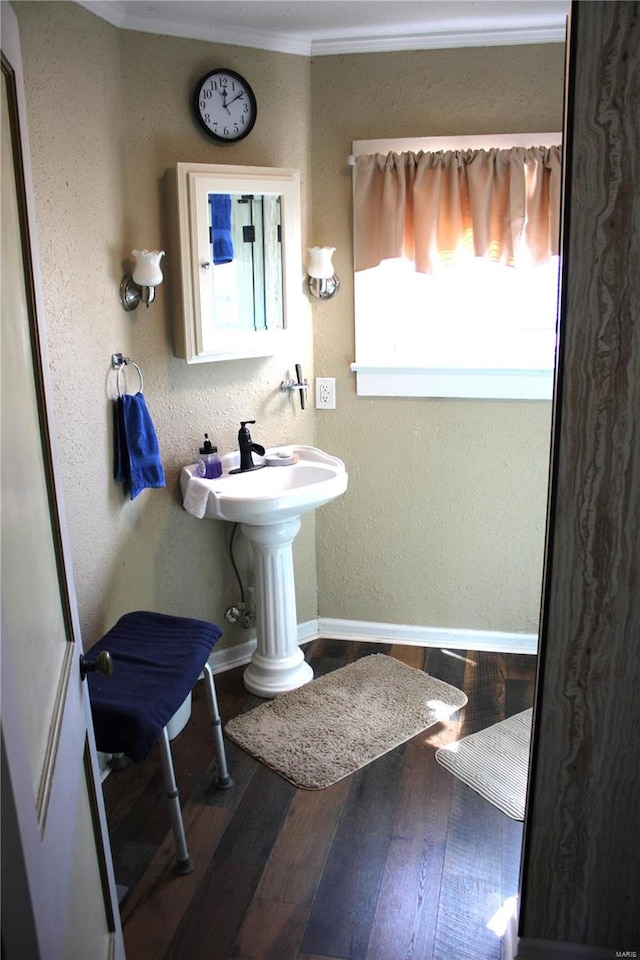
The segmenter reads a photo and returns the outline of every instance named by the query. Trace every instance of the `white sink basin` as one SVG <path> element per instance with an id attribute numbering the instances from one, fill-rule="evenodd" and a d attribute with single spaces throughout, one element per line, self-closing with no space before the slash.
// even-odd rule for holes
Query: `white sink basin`
<path id="1" fill-rule="evenodd" d="M 216 480 L 207 480 L 197 476 L 195 464 L 182 468 L 180 479 L 184 509 L 198 518 L 211 518 L 257 526 L 270 525 L 293 519 L 330 501 L 345 492 L 349 481 L 344 462 L 311 446 L 293 446 L 285 449 L 298 457 L 298 461 L 291 465 L 266 466 L 258 470 L 232 474 L 228 472 L 239 465 L 239 453 L 235 451 L 222 457 L 223 475 Z M 264 458 L 253 455 L 255 464 L 277 457 L 280 448 L 274 448 L 266 451 Z"/>

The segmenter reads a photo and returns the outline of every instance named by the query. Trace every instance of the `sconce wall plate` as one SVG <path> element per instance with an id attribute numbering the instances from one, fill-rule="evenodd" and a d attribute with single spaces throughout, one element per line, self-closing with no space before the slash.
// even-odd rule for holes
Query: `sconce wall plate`
<path id="1" fill-rule="evenodd" d="M 121 282 L 120 289 L 120 298 L 123 308 L 128 312 L 136 309 L 142 301 L 147 307 L 152 303 L 155 298 L 155 287 L 139 287 L 133 280 L 131 276 L 126 275 Z"/>
<path id="2" fill-rule="evenodd" d="M 335 274 L 328 278 L 324 278 L 308 277 L 308 286 L 311 294 L 315 297 L 322 300 L 331 298 L 338 292 L 340 285 L 339 280 Z"/>

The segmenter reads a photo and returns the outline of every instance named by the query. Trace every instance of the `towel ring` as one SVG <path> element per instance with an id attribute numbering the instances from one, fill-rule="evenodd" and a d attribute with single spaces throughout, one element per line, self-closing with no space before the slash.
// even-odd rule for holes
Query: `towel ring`
<path id="1" fill-rule="evenodd" d="M 117 387 L 118 397 L 122 397 L 122 393 L 120 385 L 120 378 L 121 372 L 126 365 L 131 364 L 135 369 L 139 377 L 140 385 L 139 392 L 143 394 L 143 378 L 140 367 L 133 361 L 129 358 L 123 357 L 123 354 L 112 354 L 112 365 L 117 371 Z"/>

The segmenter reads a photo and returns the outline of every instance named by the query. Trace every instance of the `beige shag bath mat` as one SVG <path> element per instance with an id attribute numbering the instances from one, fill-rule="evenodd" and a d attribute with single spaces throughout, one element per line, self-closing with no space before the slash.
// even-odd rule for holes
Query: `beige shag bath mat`
<path id="1" fill-rule="evenodd" d="M 306 789 L 321 789 L 344 778 L 437 722 L 446 720 L 468 701 L 463 692 L 391 657 L 381 654 L 371 654 L 300 687 L 233 719 L 226 724 L 225 733 L 242 748 L 297 786 Z"/>
<path id="2" fill-rule="evenodd" d="M 462 781 L 513 819 L 524 820 L 524 815 L 527 785 L 532 712 L 530 708 L 488 728 L 470 735 L 439 749 L 436 753 L 436 760 Z"/>

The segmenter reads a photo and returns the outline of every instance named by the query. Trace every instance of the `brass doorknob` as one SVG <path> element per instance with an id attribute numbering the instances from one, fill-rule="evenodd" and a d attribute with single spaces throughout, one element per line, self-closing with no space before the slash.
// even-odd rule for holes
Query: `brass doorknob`
<path id="1" fill-rule="evenodd" d="M 97 671 L 101 673 L 105 676 L 111 676 L 113 672 L 113 662 L 111 656 L 108 651 L 101 651 L 94 660 L 90 660 L 81 655 L 80 658 L 80 670 L 81 678 L 83 681 L 88 673 Z"/>

